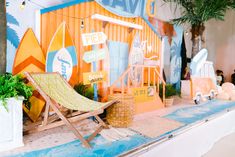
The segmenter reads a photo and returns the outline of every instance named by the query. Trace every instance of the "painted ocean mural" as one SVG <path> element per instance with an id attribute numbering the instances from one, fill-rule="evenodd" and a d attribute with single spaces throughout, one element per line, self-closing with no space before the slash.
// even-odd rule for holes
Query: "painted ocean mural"
<path id="1" fill-rule="evenodd" d="M 24 34 L 28 28 L 33 28 L 31 29 L 35 30 L 35 21 L 36 11 L 45 7 L 53 6 L 59 4 L 66 3 L 75 0 L 49 0 L 51 1 L 45 0 L 16 0 L 7 0 L 6 3 L 6 8 L 7 14 L 6 12 L 7 22 L 7 72 L 12 72 L 12 66 L 14 61 L 14 57 L 19 44 Z M 22 6 L 22 2 L 26 2 L 24 6 Z"/>

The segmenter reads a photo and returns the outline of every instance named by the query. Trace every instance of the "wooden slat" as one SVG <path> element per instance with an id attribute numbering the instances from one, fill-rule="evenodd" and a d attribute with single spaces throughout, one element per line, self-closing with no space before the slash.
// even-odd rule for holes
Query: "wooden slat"
<path id="1" fill-rule="evenodd" d="M 46 108 L 44 114 L 44 119 L 42 124 L 45 125 L 47 125 L 49 112 L 50 107 L 49 104 L 46 104 Z"/>
<path id="2" fill-rule="evenodd" d="M 78 62 L 78 75 L 80 83 L 83 79 L 81 74 L 85 72 L 90 72 L 91 64 L 85 63 L 82 59 L 84 52 L 91 50 L 90 46 L 83 47 L 81 40 L 81 34 L 91 32 L 92 28 L 96 31 L 103 31 L 107 36 L 109 41 L 110 40 L 128 43 L 130 48 L 134 36 L 136 32 L 139 32 L 142 41 L 147 40 L 149 45 L 152 45 L 153 51 L 152 53 L 148 54 L 148 56 L 155 55 L 159 57 L 161 63 L 160 49 L 161 51 L 161 40 L 152 30 L 147 24 L 141 17 L 134 18 L 130 18 L 120 17 L 111 13 L 100 6 L 100 5 L 93 1 L 94 2 L 90 2 L 82 3 L 66 8 L 53 11 L 53 16 L 50 12 L 41 15 L 41 41 L 44 52 L 46 52 L 47 48 L 54 33 L 59 24 L 65 20 L 66 21 L 70 31 L 75 44 L 77 50 Z M 94 20 L 91 19 L 90 16 L 95 13 L 100 14 L 118 19 L 125 21 L 132 22 L 143 26 L 143 30 L 134 30 L 130 33 L 128 32 L 128 28 L 117 25 L 112 24 L 108 24 L 103 30 L 102 25 L 102 21 Z M 84 20 L 84 29 L 80 29 L 81 20 L 77 18 L 86 18 L 84 17 L 89 17 Z M 150 78 L 153 79 L 153 74 L 151 71 Z M 107 86 L 99 85 L 99 89 Z M 99 62 L 100 67 L 102 67 L 103 62 Z M 142 87 L 147 81 L 142 83 Z M 71 18 L 75 16 L 76 18 Z"/>
<path id="3" fill-rule="evenodd" d="M 41 120 L 30 124 L 24 125 L 24 129 L 23 127 L 24 133 L 27 132 L 27 134 L 29 130 L 32 130 L 41 125 L 42 125 L 43 120 L 42 122 Z M 48 118 L 47 124 L 48 122 L 48 124 L 53 122 L 59 120 L 59 117 L 55 114 L 53 115 L 49 117 Z"/>
<path id="4" fill-rule="evenodd" d="M 86 141 L 89 142 L 94 139 L 99 132 L 103 129 L 103 126 L 101 125 L 99 125 L 97 130 L 96 130 L 88 137 Z"/>

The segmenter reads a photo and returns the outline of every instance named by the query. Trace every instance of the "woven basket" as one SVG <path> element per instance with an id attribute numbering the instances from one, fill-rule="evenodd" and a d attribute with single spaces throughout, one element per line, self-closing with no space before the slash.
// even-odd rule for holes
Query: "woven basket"
<path id="1" fill-rule="evenodd" d="M 111 106 L 107 109 L 107 118 L 106 116 L 107 121 L 111 126 L 118 127 L 126 127 L 130 126 L 133 120 L 134 111 L 134 107 L 133 105 L 134 101 L 134 97 L 131 95 L 123 94 L 125 95 L 119 94 L 113 94 L 115 95 L 110 95 L 108 99 L 110 100 L 117 99 L 121 101 Z"/>

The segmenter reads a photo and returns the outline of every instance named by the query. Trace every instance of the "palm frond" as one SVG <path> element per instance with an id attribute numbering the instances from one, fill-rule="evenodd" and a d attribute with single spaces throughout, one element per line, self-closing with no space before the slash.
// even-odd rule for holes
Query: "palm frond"
<path id="1" fill-rule="evenodd" d="M 8 13 L 6 13 L 7 23 L 19 26 L 19 22 L 17 21 L 15 17 Z"/>
<path id="2" fill-rule="evenodd" d="M 14 30 L 9 26 L 7 26 L 7 40 L 11 42 L 14 47 L 17 48 L 19 44 L 19 38 L 15 30 Z"/>
<path id="3" fill-rule="evenodd" d="M 186 0 L 163 0 L 166 2 L 176 4 L 176 7 L 179 7 L 183 9 L 181 13 L 181 17 L 174 19 L 171 21 L 175 24 L 181 24 L 188 23 L 192 25 L 200 25 L 211 19 L 222 20 L 223 20 L 227 10 L 231 8 L 235 8 L 235 0 L 190 0 L 192 1 Z"/>

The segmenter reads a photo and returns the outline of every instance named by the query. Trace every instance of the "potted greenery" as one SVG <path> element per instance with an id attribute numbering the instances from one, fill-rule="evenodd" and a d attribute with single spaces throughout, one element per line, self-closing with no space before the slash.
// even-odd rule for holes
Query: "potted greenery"
<path id="1" fill-rule="evenodd" d="M 28 100 L 32 95 L 32 88 L 28 86 L 24 83 L 24 79 L 19 75 L 12 76 L 14 75 L 11 74 L 1 74 L 0 77 L 0 121 L 1 125 L 0 130 L 0 151 L 5 151 L 23 145 L 23 120 L 22 105 L 23 101 L 28 104 Z"/>
<path id="2" fill-rule="evenodd" d="M 93 100 L 94 98 L 94 92 L 93 88 L 83 84 L 84 83 L 79 83 L 74 86 L 75 91 L 81 95 L 82 95 L 89 99 Z"/>
<path id="3" fill-rule="evenodd" d="M 169 107 L 173 105 L 174 100 L 174 96 L 179 95 L 179 93 L 174 87 L 172 84 L 166 84 L 165 89 L 165 103 L 166 107 Z M 161 83 L 160 85 L 160 89 L 159 87 L 160 92 L 159 94 L 162 100 L 163 98 L 163 87 Z"/>

